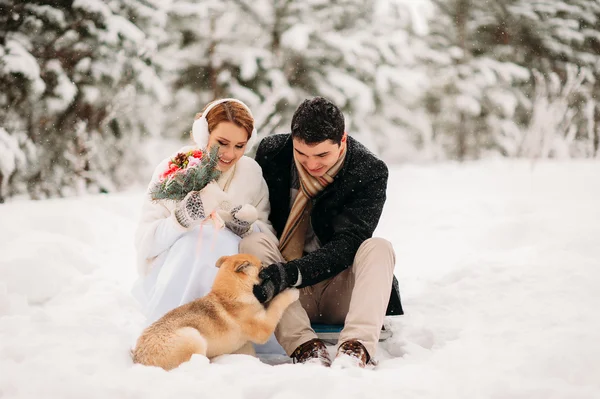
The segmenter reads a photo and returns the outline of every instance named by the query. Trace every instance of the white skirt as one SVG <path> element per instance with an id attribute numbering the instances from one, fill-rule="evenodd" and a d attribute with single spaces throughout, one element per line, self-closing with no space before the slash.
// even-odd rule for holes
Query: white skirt
<path id="1" fill-rule="evenodd" d="M 162 265 L 154 265 L 148 275 L 139 278 L 134 285 L 132 293 L 141 304 L 149 325 L 161 317 L 170 310 L 206 295 L 211 288 L 218 269 L 215 265 L 217 260 L 222 256 L 237 254 L 240 238 L 228 229 L 224 228 L 216 231 L 212 224 L 207 224 L 201 227 L 197 227 L 186 233 L 174 243 L 168 251 Z M 257 353 L 262 354 L 286 354 L 273 335 L 265 345 L 254 345 Z"/>

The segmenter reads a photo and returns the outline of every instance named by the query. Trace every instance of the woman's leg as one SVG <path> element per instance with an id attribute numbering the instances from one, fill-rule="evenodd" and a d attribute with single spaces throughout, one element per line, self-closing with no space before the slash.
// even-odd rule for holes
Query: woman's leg
<path id="1" fill-rule="evenodd" d="M 177 240 L 169 250 L 163 265 L 161 266 L 149 296 L 145 311 L 150 324 L 172 309 L 206 295 L 210 290 L 217 272 L 215 264 L 218 258 L 225 255 L 237 254 L 240 238 L 227 229 L 215 231 L 213 225 L 207 225 L 192 230 Z"/>

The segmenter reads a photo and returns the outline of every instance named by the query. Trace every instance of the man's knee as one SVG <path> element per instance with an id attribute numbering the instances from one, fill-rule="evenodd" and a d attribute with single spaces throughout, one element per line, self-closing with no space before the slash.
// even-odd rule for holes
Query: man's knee
<path id="1" fill-rule="evenodd" d="M 373 237 L 364 241 L 359 248 L 355 260 L 355 266 L 370 267 L 380 268 L 386 265 L 390 267 L 393 270 L 395 266 L 396 256 L 391 242 L 383 238 L 377 237 Z"/>
<path id="2" fill-rule="evenodd" d="M 267 234 L 260 232 L 256 232 L 258 233 L 253 233 L 246 237 L 242 239 L 239 245 L 239 252 L 241 253 L 250 254 L 261 258 L 264 253 L 265 249 L 270 248 L 275 248 L 276 244 L 272 242 L 272 241 Z"/>
<path id="3" fill-rule="evenodd" d="M 390 241 L 380 237 L 373 237 L 364 241 L 361 245 L 359 249 L 363 247 L 385 248 L 386 249 L 393 251 L 393 247 Z"/>

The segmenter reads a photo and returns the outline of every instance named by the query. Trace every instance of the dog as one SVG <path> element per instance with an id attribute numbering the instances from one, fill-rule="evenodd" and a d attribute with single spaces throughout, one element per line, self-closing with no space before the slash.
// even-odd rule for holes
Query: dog
<path id="1" fill-rule="evenodd" d="M 193 354 L 203 355 L 210 359 L 223 354 L 240 353 L 255 355 L 251 342 L 261 344 L 266 343 L 278 324 L 286 308 L 299 298 L 299 292 L 296 288 L 287 289 L 275 297 L 266 307 L 257 300 L 252 291 L 254 285 L 260 282 L 258 275 L 262 267 L 260 260 L 253 255 L 240 254 L 220 257 L 215 265 L 219 268 L 210 292 L 205 296 L 170 311 L 143 331 L 131 353 L 134 363 L 161 367 L 166 370 L 170 370 L 189 360 Z"/>

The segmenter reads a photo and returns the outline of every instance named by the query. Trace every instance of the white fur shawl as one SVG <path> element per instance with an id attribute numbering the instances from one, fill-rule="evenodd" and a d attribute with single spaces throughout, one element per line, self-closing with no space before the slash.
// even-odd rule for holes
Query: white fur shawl
<path id="1" fill-rule="evenodd" d="M 174 242 L 189 230 L 181 226 L 176 220 L 173 214 L 176 205 L 175 201 L 159 201 L 153 202 L 147 194 L 143 204 L 140 220 L 137 227 L 135 238 L 138 271 L 140 275 L 145 275 L 154 267 L 161 263 L 161 260 Z M 277 242 L 273 229 L 268 219 L 270 210 L 268 187 L 262 176 L 262 170 L 255 160 L 246 156 L 242 156 L 233 168 L 222 174 L 217 183 L 229 194 L 233 205 L 251 204 L 257 209 L 258 219 L 253 226 L 254 229 L 271 235 L 273 240 Z M 154 172 L 149 188 L 158 181 L 159 176 L 166 170 L 172 157 L 169 157 L 161 162 Z M 191 147 L 184 147 L 177 152 L 186 152 L 195 148 Z"/>

